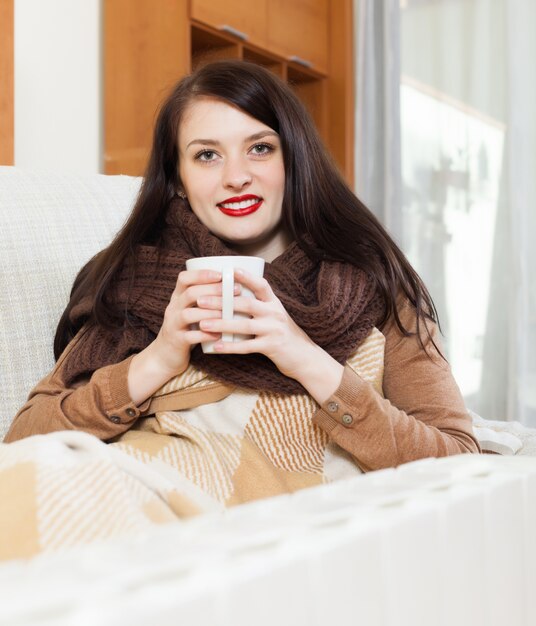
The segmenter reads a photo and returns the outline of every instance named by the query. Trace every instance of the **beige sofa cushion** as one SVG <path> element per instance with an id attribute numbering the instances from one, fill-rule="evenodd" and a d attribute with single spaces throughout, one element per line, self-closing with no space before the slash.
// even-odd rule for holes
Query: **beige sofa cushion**
<path id="1" fill-rule="evenodd" d="M 76 273 L 87 260 L 108 243 L 127 217 L 139 189 L 141 179 L 123 176 L 82 176 L 29 172 L 10 167 L 0 167 L 0 398 L 0 438 L 3 437 L 15 413 L 25 400 L 32 386 L 51 369 L 54 363 L 52 347 L 55 328 L 68 299 L 68 295 Z"/>

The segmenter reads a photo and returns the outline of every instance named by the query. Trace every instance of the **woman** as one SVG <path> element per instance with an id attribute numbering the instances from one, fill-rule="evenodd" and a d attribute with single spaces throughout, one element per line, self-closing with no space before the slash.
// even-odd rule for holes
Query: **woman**
<path id="1" fill-rule="evenodd" d="M 79 273 L 55 336 L 56 369 L 35 387 L 16 417 L 5 441 L 13 441 L 34 434 L 69 429 L 83 430 L 132 452 L 134 447 L 173 466 L 219 500 L 229 504 L 421 458 L 479 451 L 461 395 L 440 350 L 435 308 L 425 286 L 385 230 L 345 184 L 327 154 L 306 111 L 287 86 L 262 67 L 243 62 L 227 61 L 208 64 L 180 82 L 163 105 L 157 121 L 151 156 L 140 194 L 130 218 L 110 246 L 94 257 Z M 234 253 L 261 256 L 267 261 L 264 279 L 237 272 L 236 282 L 254 292 L 256 299 L 243 298 L 236 290 L 235 311 L 246 313 L 250 319 L 229 322 L 221 319 L 221 275 L 210 271 L 185 271 L 186 258 Z M 245 333 L 254 338 L 232 343 L 220 341 L 221 333 Z M 216 355 L 204 355 L 198 343 L 216 339 Z M 206 470 L 204 479 L 185 458 L 191 452 Z M 209 476 L 216 465 L 226 481 Z"/>

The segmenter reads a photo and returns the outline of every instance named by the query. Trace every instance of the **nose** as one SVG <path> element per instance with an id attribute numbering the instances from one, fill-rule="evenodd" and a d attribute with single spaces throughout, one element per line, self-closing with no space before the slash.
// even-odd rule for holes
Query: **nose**
<path id="1" fill-rule="evenodd" d="M 247 161 L 240 158 L 228 158 L 225 164 L 223 172 L 223 184 L 225 188 L 235 191 L 240 191 L 248 187 L 252 180 L 252 176 L 248 166 Z"/>

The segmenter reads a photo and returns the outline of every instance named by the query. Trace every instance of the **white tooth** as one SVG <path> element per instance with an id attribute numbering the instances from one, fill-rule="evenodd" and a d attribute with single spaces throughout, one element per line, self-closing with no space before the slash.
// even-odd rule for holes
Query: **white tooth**
<path id="1" fill-rule="evenodd" d="M 247 200 L 239 202 L 226 203 L 222 203 L 223 207 L 228 209 L 235 210 L 243 209 L 251 206 L 257 203 L 259 201 L 258 197 L 253 199 Z"/>

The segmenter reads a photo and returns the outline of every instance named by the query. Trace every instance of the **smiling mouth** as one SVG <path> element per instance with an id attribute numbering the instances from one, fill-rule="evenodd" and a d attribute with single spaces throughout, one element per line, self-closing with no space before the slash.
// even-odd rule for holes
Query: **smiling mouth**
<path id="1" fill-rule="evenodd" d="M 231 198 L 217 205 L 221 212 L 229 216 L 236 217 L 240 217 L 249 215 L 257 211 L 263 203 L 263 199 L 257 196 L 249 195 L 235 198 Z"/>

